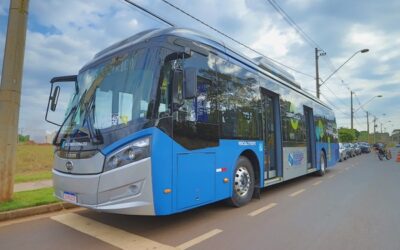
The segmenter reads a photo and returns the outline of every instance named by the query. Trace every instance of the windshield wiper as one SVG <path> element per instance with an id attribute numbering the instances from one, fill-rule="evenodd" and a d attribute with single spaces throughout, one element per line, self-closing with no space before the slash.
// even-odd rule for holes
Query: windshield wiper
<path id="1" fill-rule="evenodd" d="M 64 126 L 66 122 L 69 118 L 71 115 L 72 114 L 76 112 L 77 108 L 77 106 L 73 106 L 75 107 L 72 107 L 66 118 L 64 120 L 60 127 L 60 128 L 57 133 L 55 137 L 54 136 L 53 144 L 58 146 L 59 144 L 60 146 L 60 143 L 56 143 L 57 140 L 61 131 L 61 130 Z"/>
<path id="2" fill-rule="evenodd" d="M 92 117 L 93 116 L 92 113 L 94 112 L 95 108 L 95 103 L 94 105 L 96 95 L 94 94 L 87 104 L 85 111 L 85 119 L 83 125 L 86 121 L 87 123 L 88 133 L 89 137 L 92 142 L 96 141 L 96 144 L 103 144 L 103 138 L 101 132 L 98 130 L 100 129 L 95 129 L 93 124 Z"/>

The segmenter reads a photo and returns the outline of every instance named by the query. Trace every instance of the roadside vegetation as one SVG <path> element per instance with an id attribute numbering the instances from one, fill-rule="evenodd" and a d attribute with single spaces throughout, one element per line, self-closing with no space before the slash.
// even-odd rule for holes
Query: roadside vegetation
<path id="1" fill-rule="evenodd" d="M 51 170 L 54 158 L 53 153 L 53 146 L 49 144 L 37 144 L 29 142 L 24 142 L 17 145 L 17 153 L 15 179 L 15 183 L 27 182 L 40 180 L 51 179 Z"/>
<path id="2" fill-rule="evenodd" d="M 53 188 L 44 188 L 35 190 L 18 192 L 14 193 L 11 201 L 0 203 L 0 212 L 4 212 L 12 210 L 30 207 L 43 205 L 48 204 L 59 202 L 59 200 L 53 196 Z"/>

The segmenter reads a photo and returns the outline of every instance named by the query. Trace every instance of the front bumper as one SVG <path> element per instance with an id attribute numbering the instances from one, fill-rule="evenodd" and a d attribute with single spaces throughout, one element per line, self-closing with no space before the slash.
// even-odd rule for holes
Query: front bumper
<path id="1" fill-rule="evenodd" d="M 151 159 L 147 158 L 136 162 L 132 163 L 116 169 L 99 174 L 91 175 L 81 175 L 67 174 L 53 169 L 53 177 L 55 194 L 59 199 L 64 200 L 64 192 L 75 194 L 77 199 L 76 205 L 100 211 L 112 213 L 139 215 L 155 215 L 153 199 L 151 164 Z"/>

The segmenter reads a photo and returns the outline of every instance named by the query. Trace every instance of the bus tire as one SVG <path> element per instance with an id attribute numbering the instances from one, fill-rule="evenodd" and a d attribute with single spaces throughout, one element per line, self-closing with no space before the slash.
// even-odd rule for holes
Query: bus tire
<path id="1" fill-rule="evenodd" d="M 327 167 L 326 161 L 326 157 L 324 151 L 321 151 L 320 156 L 320 167 L 318 171 L 317 170 L 317 175 L 320 176 L 321 176 L 325 175 L 326 171 L 326 165 Z"/>
<path id="2" fill-rule="evenodd" d="M 232 195 L 228 201 L 229 205 L 236 207 L 240 207 L 248 203 L 251 199 L 253 195 L 255 184 L 255 179 L 253 167 L 249 159 L 241 155 L 238 160 L 233 173 L 232 188 Z"/>

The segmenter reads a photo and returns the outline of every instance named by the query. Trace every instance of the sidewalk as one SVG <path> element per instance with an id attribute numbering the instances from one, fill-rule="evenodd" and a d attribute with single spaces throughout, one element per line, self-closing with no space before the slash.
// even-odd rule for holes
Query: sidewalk
<path id="1" fill-rule="evenodd" d="M 26 191 L 30 190 L 34 190 L 53 186 L 53 184 L 52 180 L 44 180 L 40 181 L 30 182 L 23 183 L 19 183 L 14 185 L 14 192 Z"/>

